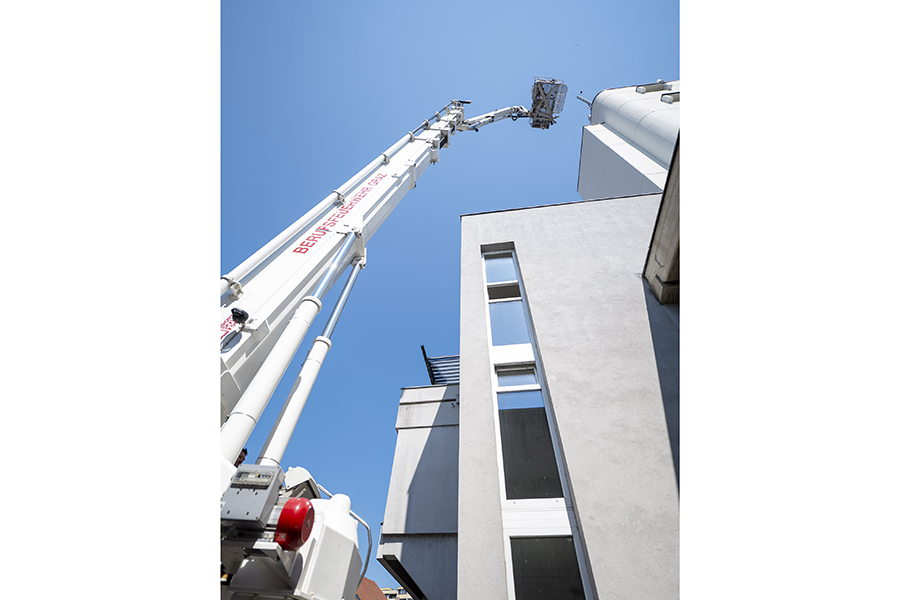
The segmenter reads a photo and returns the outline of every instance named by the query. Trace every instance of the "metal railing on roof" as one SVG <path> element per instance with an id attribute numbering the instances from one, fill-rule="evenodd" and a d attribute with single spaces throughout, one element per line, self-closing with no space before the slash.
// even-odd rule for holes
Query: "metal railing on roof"
<path id="1" fill-rule="evenodd" d="M 430 380 L 432 385 L 459 385 L 459 355 L 453 356 L 428 357 L 423 344 L 421 348 Z"/>

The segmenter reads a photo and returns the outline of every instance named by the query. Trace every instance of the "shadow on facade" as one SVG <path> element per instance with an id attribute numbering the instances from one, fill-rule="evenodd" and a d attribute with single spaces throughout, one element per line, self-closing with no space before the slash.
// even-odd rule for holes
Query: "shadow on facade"
<path id="1" fill-rule="evenodd" d="M 415 465 L 406 484 L 405 512 L 400 527 L 394 526 L 395 531 L 382 531 L 383 558 L 378 559 L 393 574 L 415 598 L 434 600 L 455 600 L 457 587 L 457 515 L 459 478 L 458 473 L 459 442 L 458 431 L 459 404 L 457 397 L 458 386 L 451 386 L 438 405 L 432 422 L 423 422 L 416 417 L 413 426 L 398 430 L 398 452 L 406 455 Z"/>
<path id="2" fill-rule="evenodd" d="M 677 484 L 680 491 L 679 446 L 679 394 L 680 390 L 679 373 L 680 358 L 679 353 L 680 330 L 673 318 L 654 296 L 648 284 L 644 281 L 645 302 L 652 339 L 660 387 Z M 677 304 L 672 308 L 677 311 Z"/>

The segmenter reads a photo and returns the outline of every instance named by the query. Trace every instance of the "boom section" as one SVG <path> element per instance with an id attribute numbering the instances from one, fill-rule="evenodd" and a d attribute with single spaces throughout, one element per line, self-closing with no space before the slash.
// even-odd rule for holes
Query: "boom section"
<path id="1" fill-rule="evenodd" d="M 449 145 L 450 137 L 465 121 L 463 103 L 455 100 L 407 135 L 347 183 L 332 194 L 336 200 L 333 204 L 322 203 L 278 237 L 283 241 L 274 248 L 264 248 L 264 255 L 251 257 L 252 264 L 245 264 L 223 279 L 220 340 L 221 348 L 221 422 L 225 421 L 256 374 L 302 300 L 314 290 L 333 261 L 348 234 L 356 233 L 353 250 L 345 255 L 338 267 L 339 274 L 358 257 L 364 257 L 367 243 L 426 169 L 439 160 L 440 150 Z M 237 324 L 231 314 L 236 307 L 249 316 L 244 324 Z"/>

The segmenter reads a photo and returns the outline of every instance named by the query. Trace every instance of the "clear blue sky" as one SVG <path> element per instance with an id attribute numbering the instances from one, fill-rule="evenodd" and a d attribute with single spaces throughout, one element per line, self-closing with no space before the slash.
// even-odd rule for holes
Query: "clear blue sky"
<path id="1" fill-rule="evenodd" d="M 0 135 L 5 348 L 2 432 L 12 462 L 39 476 L 41 487 L 21 486 L 5 497 L 12 515 L 64 515 L 10 520 L 6 533 L 28 557 L 63 548 L 63 561 L 18 561 L 3 591 L 33 594 L 33 581 L 114 598 L 155 598 L 174 589 L 186 597 L 218 595 L 218 442 L 217 271 L 228 270 L 448 100 L 467 97 L 477 112 L 525 102 L 535 74 L 566 79 L 571 93 L 560 123 L 545 132 L 507 121 L 455 138 L 370 244 L 369 262 L 334 336 L 335 345 L 300 425 L 308 436 L 290 449 L 330 490 L 350 495 L 358 512 L 376 528 L 381 519 L 395 437 L 393 427 L 400 387 L 426 383 L 418 345 L 440 354 L 457 352 L 458 214 L 574 199 L 578 145 L 587 110 L 574 95 L 678 75 L 677 6 L 636 2 L 427 4 L 240 1 L 130 3 L 87 0 L 3 4 L 0 28 L 3 121 Z M 687 598 L 718 598 L 738 580 L 744 597 L 887 597 L 895 588 L 898 488 L 893 477 L 898 452 L 896 382 L 898 320 L 891 317 L 897 212 L 893 188 L 900 120 L 893 118 L 900 80 L 892 76 L 896 34 L 888 4 L 864 0 L 849 7 L 773 1 L 731 5 L 693 0 L 682 4 L 683 157 L 682 374 L 682 586 Z M 375 566 L 369 575 L 383 585 L 391 579 Z M 222 201 L 222 265 L 216 243 Z"/>
<path id="2" fill-rule="evenodd" d="M 221 270 L 228 272 L 405 134 L 454 98 L 471 100 L 467 117 L 516 104 L 530 105 L 530 91 L 535 75 L 564 79 L 570 90 L 560 122 L 546 131 L 531 129 L 525 121 L 505 121 L 456 136 L 368 245 L 368 260 L 338 324 L 330 351 L 282 464 L 305 466 L 330 492 L 349 494 L 355 511 L 372 526 L 375 545 L 383 517 L 396 438 L 394 427 L 401 387 L 429 384 L 419 345 L 424 344 L 430 355 L 458 354 L 460 214 L 579 200 L 576 187 L 582 125 L 587 124 L 588 106 L 575 98 L 580 93 L 590 101 L 601 89 L 679 78 L 679 25 L 677 1 L 598 2 L 326 3 L 226 0 L 222 4 L 222 163 Z M 249 442 L 250 460 L 256 459 L 271 425 L 312 340 L 322 329 L 331 304 L 327 303 Z M 381 586 L 397 586 L 373 557 L 367 574 Z M 367 541 L 360 527 L 362 553 Z"/>

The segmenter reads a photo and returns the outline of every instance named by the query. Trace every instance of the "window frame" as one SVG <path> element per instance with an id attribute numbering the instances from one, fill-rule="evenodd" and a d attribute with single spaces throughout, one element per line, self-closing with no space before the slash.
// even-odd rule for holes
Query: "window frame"
<path id="1" fill-rule="evenodd" d="M 520 364 L 511 364 L 495 365 L 493 375 L 496 381 L 498 391 L 504 393 L 509 392 L 538 390 L 542 389 L 541 388 L 535 363 L 524 363 Z M 530 371 L 535 377 L 535 383 L 501 386 L 499 382 L 499 375 L 503 372 L 507 372 L 526 371 Z"/>
<path id="2" fill-rule="evenodd" d="M 495 300 L 488 300 L 487 306 L 488 322 L 490 345 L 491 349 L 506 348 L 524 346 L 532 347 L 533 343 L 533 336 L 529 321 L 529 317 L 525 301 L 522 297 L 516 297 L 514 298 L 507 298 Z M 521 323 L 524 327 L 527 341 L 514 344 L 504 344 L 494 345 L 494 334 L 492 322 L 491 307 L 506 304 L 511 304 L 513 303 L 520 303 L 522 320 Z"/>
<path id="3" fill-rule="evenodd" d="M 536 362 L 520 363 L 492 364 L 492 401 L 499 481 L 501 510 L 525 510 L 568 509 L 572 507 L 559 439 L 550 409 L 549 395 L 543 383 L 543 378 Z M 506 488 L 505 467 L 503 463 L 503 451 L 500 427 L 499 394 L 518 391 L 541 391 L 545 417 L 548 423 L 552 447 L 563 494 L 563 497 L 549 498 L 507 499 Z M 523 367 L 532 367 L 538 383 L 512 386 L 499 386 L 498 371 Z M 561 508 L 559 500 L 563 500 Z"/>
<path id="4" fill-rule="evenodd" d="M 485 292 L 484 297 L 485 322 L 488 348 L 492 365 L 503 363 L 528 362 L 534 362 L 534 339 L 527 299 L 522 282 L 522 277 L 515 250 L 509 249 L 482 252 L 482 258 L 481 263 L 483 288 Z M 493 343 L 493 335 L 490 318 L 490 305 L 495 303 L 508 302 L 521 299 L 529 342 L 517 344 L 496 346 Z M 511 256 L 517 279 L 497 282 L 487 284 L 487 273 L 486 260 L 496 256 Z M 489 298 L 488 288 L 494 286 L 502 286 L 517 283 L 519 290 L 519 296 L 515 298 L 506 298 L 493 300 Z"/>
<path id="5" fill-rule="evenodd" d="M 540 360 L 526 292 L 515 247 L 482 252 L 482 280 L 484 287 L 484 312 L 491 373 L 491 391 L 500 500 L 500 505 L 507 579 L 508 600 L 516 600 L 512 564 L 511 538 L 572 536 L 585 598 L 597 598 L 589 576 L 582 540 L 575 516 L 564 459 L 555 420 L 551 396 L 548 389 Z M 559 498 L 546 498 L 511 500 L 507 498 L 500 425 L 498 393 L 537 390 L 541 392 L 563 496 Z M 529 342 L 521 344 L 498 346 L 493 345 L 490 317 L 490 304 L 521 300 Z M 487 283 L 486 259 L 491 256 L 511 256 L 517 280 Z M 535 376 L 536 383 L 511 386 L 499 386 L 498 371 L 530 368 Z M 519 297 L 490 299 L 489 288 L 509 285 L 514 283 L 518 285 Z"/>
<path id="6" fill-rule="evenodd" d="M 505 561 L 508 566 L 506 574 L 507 578 L 508 600 L 516 600 L 514 570 L 512 558 L 512 539 L 531 538 L 545 538 L 572 537 L 583 592 L 586 600 L 596 599 L 590 579 L 587 574 L 586 565 L 581 539 L 577 526 L 573 526 L 569 533 L 551 534 L 532 534 L 522 533 L 508 534 L 504 536 L 504 545 Z"/>

